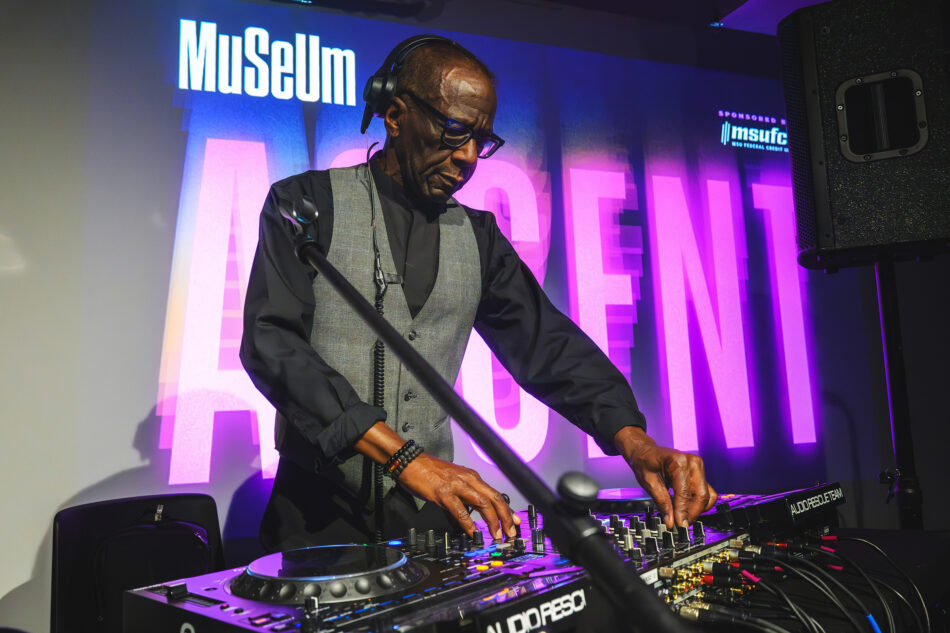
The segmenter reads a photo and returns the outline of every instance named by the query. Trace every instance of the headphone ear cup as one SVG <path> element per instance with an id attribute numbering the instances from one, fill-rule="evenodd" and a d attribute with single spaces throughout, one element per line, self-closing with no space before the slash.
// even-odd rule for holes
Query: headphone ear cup
<path id="1" fill-rule="evenodd" d="M 388 108 L 395 94 L 396 88 L 396 76 L 391 73 L 387 73 L 383 80 L 383 84 L 380 90 L 379 97 L 376 105 L 375 112 L 381 117 L 385 116 L 385 112 Z"/>
<path id="2" fill-rule="evenodd" d="M 365 133 L 373 115 L 383 117 L 393 97 L 396 87 L 396 76 L 385 69 L 380 69 L 377 73 L 368 79 L 363 92 L 363 98 L 366 103 L 361 124 L 361 133 Z"/>
<path id="3" fill-rule="evenodd" d="M 363 98 L 366 103 L 361 123 L 361 133 L 365 133 L 373 115 L 378 113 L 380 98 L 385 82 L 386 77 L 378 72 L 367 80 L 363 92 Z"/>

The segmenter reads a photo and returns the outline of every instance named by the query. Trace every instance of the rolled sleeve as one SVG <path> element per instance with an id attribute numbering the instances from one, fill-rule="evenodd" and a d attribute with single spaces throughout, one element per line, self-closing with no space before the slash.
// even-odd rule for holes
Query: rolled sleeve
<path id="1" fill-rule="evenodd" d="M 622 429 L 628 426 L 635 426 L 646 430 L 646 421 L 644 415 L 638 410 L 612 408 L 601 410 L 591 424 L 593 430 L 590 434 L 600 448 L 606 455 L 613 456 L 620 454 L 613 441 L 614 436 Z"/>
<path id="2" fill-rule="evenodd" d="M 313 416 L 301 410 L 288 411 L 288 419 L 307 440 L 316 448 L 320 461 L 332 459 L 349 450 L 377 421 L 385 421 L 387 417 L 385 410 L 363 402 L 359 402 L 343 410 L 338 417 L 325 424 Z"/>

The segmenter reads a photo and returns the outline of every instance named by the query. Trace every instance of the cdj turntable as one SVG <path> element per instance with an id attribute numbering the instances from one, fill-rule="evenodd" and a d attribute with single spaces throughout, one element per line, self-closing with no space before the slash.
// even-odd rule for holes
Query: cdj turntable
<path id="1" fill-rule="evenodd" d="M 513 630 L 533 631 L 532 617 L 550 624 L 574 622 L 588 606 L 589 584 L 583 572 L 555 552 L 517 550 L 511 543 L 466 544 L 445 534 L 437 538 L 430 532 L 409 546 L 411 537 L 385 545 L 338 545 L 300 549 L 266 556 L 245 567 L 135 591 L 126 595 L 125 631 L 231 631 L 243 629 L 277 631 L 379 631 L 383 630 L 442 631 L 446 621 L 465 624 L 461 630 L 491 630 L 495 623 L 503 621 L 507 633 L 509 616 L 528 610 L 524 625 Z"/>
<path id="2" fill-rule="evenodd" d="M 269 555 L 254 561 L 230 584 L 230 591 L 236 596 L 252 600 L 264 600 L 279 604 L 297 604 L 306 597 L 319 596 L 324 604 L 351 600 L 355 597 L 377 599 L 395 592 L 403 592 L 412 587 L 422 589 L 439 577 L 438 570 L 422 561 L 410 560 L 399 549 L 369 545 L 340 545 L 307 548 Z"/>
<path id="3" fill-rule="evenodd" d="M 413 530 L 405 537 L 380 545 L 338 545 L 306 548 L 265 556 L 243 567 L 129 591 L 124 596 L 123 623 L 126 632 L 221 633 L 243 630 L 325 632 L 411 631 L 415 633 L 471 632 L 494 633 L 527 633 L 531 631 L 621 631 L 584 570 L 562 556 L 545 536 L 542 516 L 530 507 L 521 515 L 521 536 L 506 542 L 485 542 L 479 530 L 473 538 Z M 728 495 L 689 529 L 667 530 L 651 502 L 624 494 L 604 494 L 592 517 L 601 524 L 603 534 L 631 570 L 676 611 L 704 590 L 704 565 L 725 560 L 735 548 L 743 548 L 754 535 L 771 535 L 808 530 L 822 532 L 835 522 L 834 509 L 845 500 L 838 484 L 821 485 L 771 496 Z"/>

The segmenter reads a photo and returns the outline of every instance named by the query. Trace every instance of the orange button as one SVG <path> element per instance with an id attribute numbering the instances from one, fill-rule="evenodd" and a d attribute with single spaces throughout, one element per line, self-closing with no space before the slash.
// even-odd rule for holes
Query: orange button
<path id="1" fill-rule="evenodd" d="M 475 569 L 478 571 L 486 571 L 490 569 L 491 568 L 487 565 L 481 564 L 480 565 L 476 565 Z"/>
<path id="2" fill-rule="evenodd" d="M 503 566 L 504 563 L 501 561 L 494 560 L 489 563 L 493 567 L 498 567 Z"/>

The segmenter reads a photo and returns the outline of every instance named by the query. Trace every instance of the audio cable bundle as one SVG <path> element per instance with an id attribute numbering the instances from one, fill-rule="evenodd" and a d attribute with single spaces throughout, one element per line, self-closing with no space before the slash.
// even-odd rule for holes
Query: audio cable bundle
<path id="1" fill-rule="evenodd" d="M 736 547 L 722 551 L 718 561 L 705 561 L 700 568 L 680 571 L 683 580 L 700 583 L 705 586 L 693 599 L 680 606 L 679 615 L 702 624 L 705 630 L 747 630 L 774 633 L 831 633 L 826 627 L 831 621 L 844 623 L 833 630 L 848 630 L 861 633 L 933 632 L 926 603 L 917 585 L 880 547 L 862 538 L 823 535 L 815 537 L 802 536 L 785 542 L 765 542 L 759 545 L 737 540 L 733 543 Z M 885 560 L 896 573 L 870 572 L 834 547 L 838 541 L 852 541 L 868 547 Z"/>

